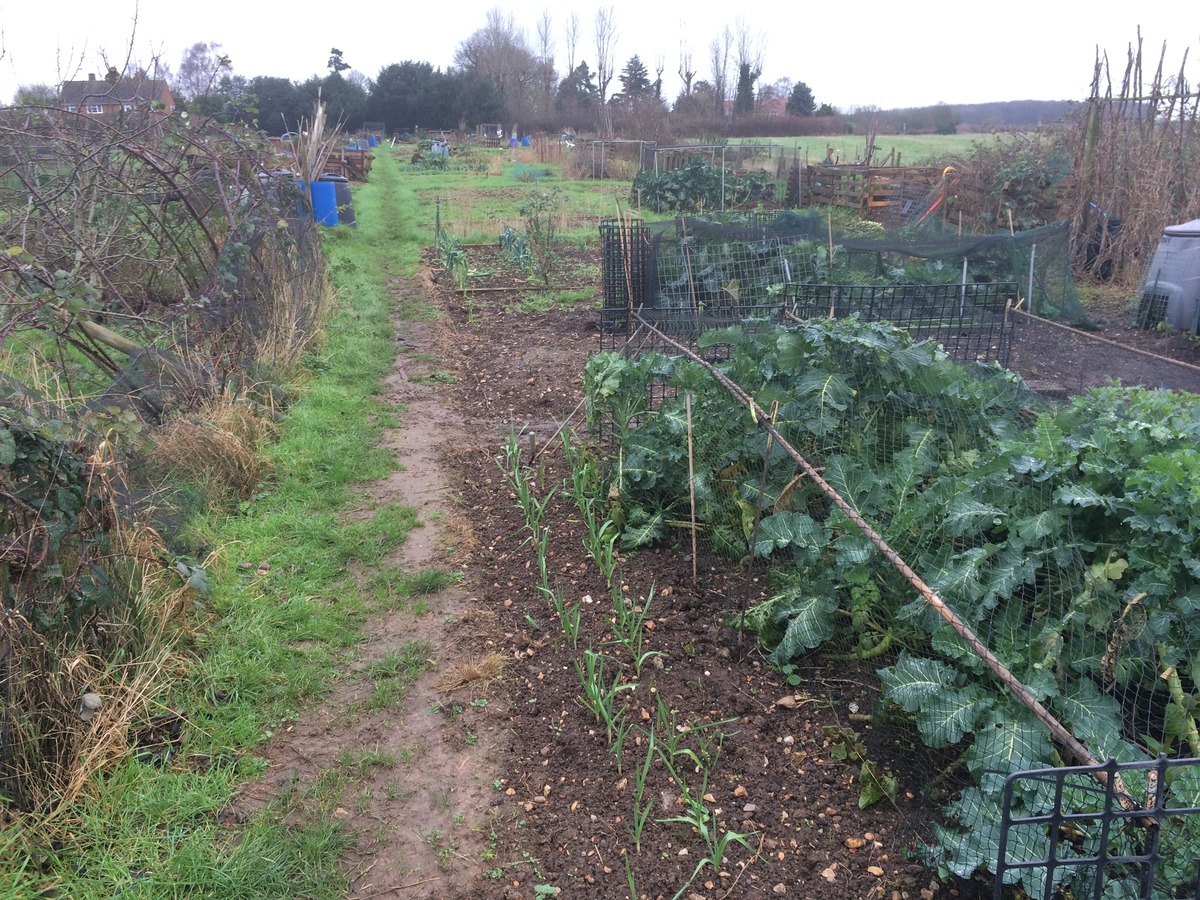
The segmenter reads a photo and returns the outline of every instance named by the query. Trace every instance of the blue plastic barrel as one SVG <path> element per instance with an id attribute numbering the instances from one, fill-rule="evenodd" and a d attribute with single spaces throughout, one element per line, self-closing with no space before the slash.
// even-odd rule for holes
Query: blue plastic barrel
<path id="1" fill-rule="evenodd" d="M 328 227 L 338 226 L 336 187 L 333 182 L 317 181 L 305 186 L 312 204 L 313 218 L 316 224 Z"/>
<path id="2" fill-rule="evenodd" d="M 527 135 L 522 137 L 521 142 L 522 147 L 527 148 L 531 146 L 531 136 Z"/>
<path id="3" fill-rule="evenodd" d="M 374 134 L 368 136 L 369 147 L 373 147 L 377 146 L 377 140 Z"/>

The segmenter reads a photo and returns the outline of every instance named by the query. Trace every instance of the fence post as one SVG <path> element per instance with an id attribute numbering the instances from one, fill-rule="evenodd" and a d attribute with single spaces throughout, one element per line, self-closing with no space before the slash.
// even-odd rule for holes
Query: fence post
<path id="1" fill-rule="evenodd" d="M 1031 247 L 1028 282 L 1028 297 L 1030 308 L 1030 312 L 1036 314 L 1036 306 L 1033 294 L 1034 286 L 1036 251 L 1036 242 Z"/>

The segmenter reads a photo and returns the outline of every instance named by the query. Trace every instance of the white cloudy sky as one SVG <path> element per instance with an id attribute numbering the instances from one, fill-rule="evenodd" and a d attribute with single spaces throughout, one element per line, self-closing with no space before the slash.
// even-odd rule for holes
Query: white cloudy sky
<path id="1" fill-rule="evenodd" d="M 1200 17 L 1186 4 L 1105 0 L 1086 5 L 1054 0 L 1012 0 L 1006 3 L 789 2 L 743 6 L 704 0 L 680 4 L 613 1 L 618 68 L 636 52 L 653 72 L 658 57 L 665 63 L 664 93 L 673 98 L 680 88 L 677 71 L 681 42 L 690 46 L 700 77 L 706 77 L 708 44 L 728 25 L 733 31 L 741 14 L 748 33 L 765 41 L 764 81 L 787 77 L 808 83 L 816 99 L 843 109 L 871 105 L 883 107 L 1025 99 L 1082 99 L 1087 94 L 1097 47 L 1106 51 L 1118 71 L 1123 69 L 1128 45 L 1136 40 L 1139 24 L 1148 54 L 1155 59 L 1167 41 L 1167 70 L 1177 71 L 1185 50 L 1200 42 Z M 371 78 L 386 64 L 410 59 L 451 66 L 456 45 L 482 25 L 495 0 L 393 0 L 387 3 L 318 4 L 310 0 L 273 4 L 249 0 L 0 0 L 4 55 L 0 62 L 0 102 L 10 102 L 19 83 L 51 83 L 104 70 L 104 58 L 120 66 L 130 53 L 143 63 L 157 56 L 177 70 L 184 49 L 196 41 L 220 42 L 238 74 L 283 76 L 297 80 L 324 73 L 331 46 L 341 49 L 347 62 Z M 532 38 L 543 9 L 552 9 L 560 69 L 565 56 L 564 24 L 571 10 L 577 10 L 582 34 L 577 54 L 594 68 L 593 26 L 597 5 L 573 0 L 514 0 L 503 7 Z"/>

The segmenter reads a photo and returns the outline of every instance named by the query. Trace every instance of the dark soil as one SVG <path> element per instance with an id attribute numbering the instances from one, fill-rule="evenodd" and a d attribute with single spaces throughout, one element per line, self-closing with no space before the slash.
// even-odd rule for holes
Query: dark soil
<path id="1" fill-rule="evenodd" d="M 561 425 L 582 429 L 581 367 L 600 346 L 594 307 L 525 314 L 515 310 L 533 286 L 484 248 L 470 248 L 471 267 L 491 273 L 467 299 L 436 265 L 429 270 L 429 290 L 450 321 L 440 350 L 454 382 L 445 387 L 470 439 L 452 451 L 464 516 L 474 528 L 473 548 L 462 555 L 472 601 L 490 625 L 475 635 L 481 649 L 502 649 L 510 659 L 505 682 L 511 720 L 512 757 L 497 801 L 510 825 L 504 842 L 511 856 L 478 883 L 477 897 L 534 897 L 538 885 L 555 885 L 565 897 L 629 897 L 631 878 L 639 897 L 672 898 L 696 874 L 684 896 L 707 898 L 777 896 L 837 898 L 991 897 L 990 884 L 943 884 L 911 855 L 953 789 L 951 760 L 934 758 L 904 725 L 888 723 L 880 708 L 874 666 L 857 668 L 813 656 L 792 686 L 735 627 L 740 609 L 766 596 L 765 576 L 701 554 L 694 565 L 688 539 L 620 560 L 619 577 L 630 606 L 650 608 L 644 649 L 658 652 L 638 676 L 624 647 L 614 644 L 611 593 L 583 548 L 581 515 L 561 488 L 548 508 L 549 570 L 568 603 L 583 601 L 578 650 L 564 636 L 556 614 L 539 590 L 537 557 L 512 491 L 496 460 L 511 429 L 518 435 L 526 462 L 535 456 L 545 492 L 569 476 L 554 435 Z M 750 848 L 730 842 L 719 868 L 704 863 L 706 844 L 687 824 L 665 821 L 684 812 L 680 790 L 659 760 L 649 768 L 641 803 L 652 805 L 638 850 L 632 834 L 636 786 L 660 700 L 674 709 L 682 746 L 721 752 L 703 793 L 722 828 L 744 834 Z M 1057 331 L 1024 324 L 1018 331 L 1019 366 L 1064 394 L 1103 380 L 1117 356 L 1129 356 L 1142 384 L 1175 386 L 1153 360 Z M 629 690 L 619 695 L 633 728 L 618 755 L 598 721 L 581 704 L 577 661 L 588 646 L 620 661 Z M 900 782 L 897 800 L 859 809 L 859 763 L 835 758 L 846 731 L 853 728 L 877 766 Z M 1104 335 L 1200 363 L 1195 343 L 1117 326 Z M 580 253 L 563 265 L 582 265 L 595 255 Z M 686 773 L 692 791 L 701 786 L 695 771 Z"/>
<path id="2" fill-rule="evenodd" d="M 1128 297 L 1115 292 L 1090 303 L 1086 311 L 1097 327 L 1097 331 L 1083 334 L 1070 331 L 1040 320 L 1024 317 L 1017 319 L 1013 367 L 1022 374 L 1034 389 L 1055 396 L 1069 396 L 1116 380 L 1124 384 L 1200 392 L 1200 338 L 1155 328 L 1143 329 L 1137 325 Z"/>

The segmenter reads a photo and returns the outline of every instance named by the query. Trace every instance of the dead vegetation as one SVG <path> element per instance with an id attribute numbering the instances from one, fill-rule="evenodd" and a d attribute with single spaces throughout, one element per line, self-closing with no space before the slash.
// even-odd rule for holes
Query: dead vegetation
<path id="1" fill-rule="evenodd" d="M 473 685 L 486 685 L 500 677 L 508 660 L 502 652 L 490 651 L 475 659 L 465 659 L 457 662 L 440 676 L 436 686 L 440 693 L 453 693 Z"/>
<path id="2" fill-rule="evenodd" d="M 86 787 L 92 776 L 126 752 L 138 726 L 162 711 L 167 688 L 178 672 L 170 650 L 186 629 L 187 612 L 198 587 L 185 574 L 164 565 L 165 546 L 154 530 L 125 521 L 119 512 L 117 464 L 108 445 L 92 456 L 53 459 L 54 475 L 79 493 L 82 514 L 72 515 L 73 502 L 41 505 L 36 523 L 19 511 L 28 507 L 20 498 L 30 485 L 40 492 L 36 470 L 0 471 L 0 484 L 15 501 L 0 518 L 4 535 L 33 534 L 35 523 L 59 539 L 21 557 L 9 556 L 0 563 L 0 586 L 4 590 L 0 629 L 0 792 L 9 800 L 9 812 L 32 816 L 44 825 L 62 813 Z"/>
<path id="3" fill-rule="evenodd" d="M 329 295 L 323 260 L 310 224 L 299 218 L 285 186 L 258 176 L 278 167 L 268 142 L 204 122 L 139 111 L 109 123 L 61 110 L 30 107 L 0 112 L 0 233 L 9 251 L 0 257 L 0 687 L 0 797 L 7 812 L 37 827 L 64 827 L 65 812 L 97 773 L 180 715 L 166 706 L 166 689 L 181 673 L 175 644 L 187 635 L 190 603 L 208 588 L 203 562 L 177 559 L 150 515 L 174 507 L 162 498 L 187 482 L 213 506 L 247 499 L 270 473 L 257 451 L 273 432 L 282 390 L 300 371 L 302 355 L 318 344 Z"/>
<path id="4" fill-rule="evenodd" d="M 1186 51 L 1177 70 L 1168 67 L 1168 49 L 1165 42 L 1156 59 L 1143 46 L 1140 29 L 1136 41 L 1129 46 L 1123 67 L 1113 65 L 1105 52 L 1097 55 L 1089 96 L 1066 140 L 1075 163 L 1066 203 L 1077 239 L 1074 262 L 1076 271 L 1094 275 L 1108 274 L 1125 288 L 1133 285 L 1166 226 L 1194 218 L 1200 205 L 1200 184 L 1194 176 L 1200 153 L 1200 93 L 1185 79 Z M 1120 219 L 1119 229 L 1107 226 L 1114 217 Z"/>
<path id="5" fill-rule="evenodd" d="M 209 401 L 196 411 L 171 420 L 153 435 L 155 466 L 165 478 L 180 479 L 201 489 L 208 501 L 217 505 L 249 499 L 258 485 L 268 478 L 271 466 L 258 453 L 262 440 L 273 431 L 272 425 L 247 402 L 233 398 L 222 398 Z"/>

